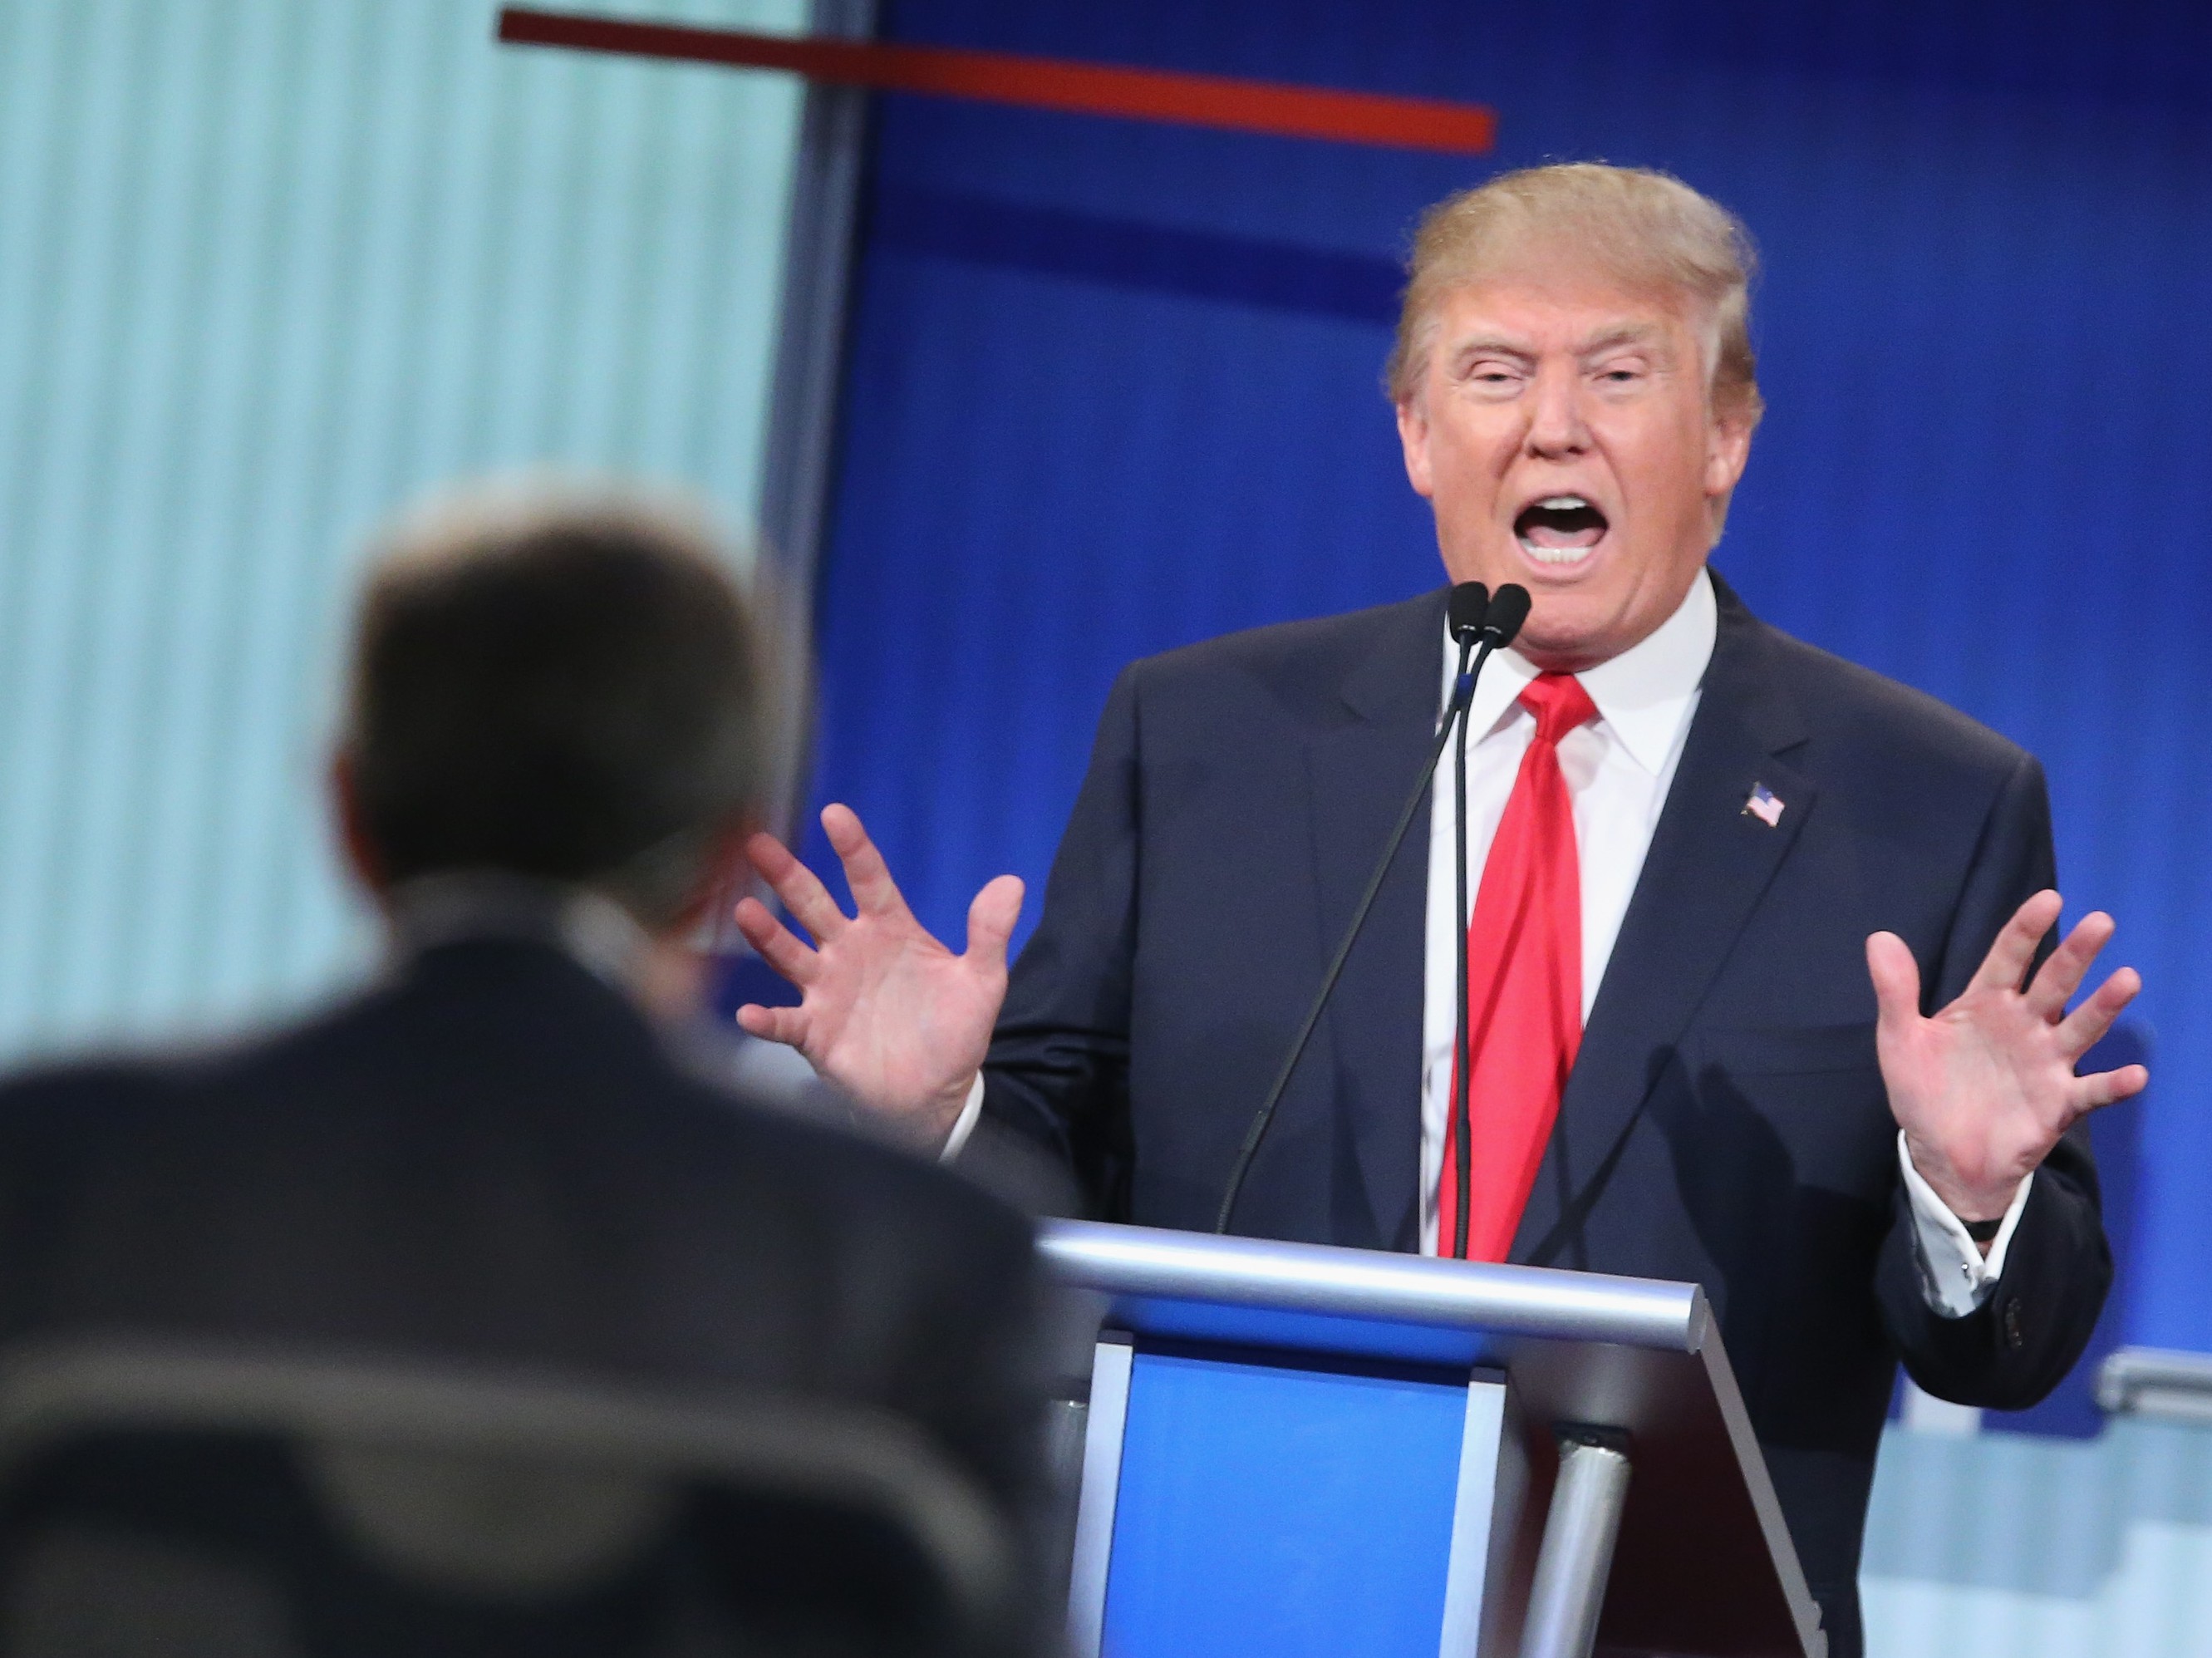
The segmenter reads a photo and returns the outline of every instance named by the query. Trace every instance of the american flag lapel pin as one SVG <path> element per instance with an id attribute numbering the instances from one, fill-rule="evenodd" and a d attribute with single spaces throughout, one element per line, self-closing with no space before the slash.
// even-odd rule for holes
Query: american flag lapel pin
<path id="1" fill-rule="evenodd" d="M 1775 795 L 1762 783 L 1755 782 L 1742 808 L 1743 815 L 1756 817 L 1770 828 L 1777 827 L 1786 804 Z"/>

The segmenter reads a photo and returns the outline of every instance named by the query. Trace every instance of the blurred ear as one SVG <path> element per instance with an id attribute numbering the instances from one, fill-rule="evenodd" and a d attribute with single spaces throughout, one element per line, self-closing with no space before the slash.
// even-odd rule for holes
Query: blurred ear
<path id="1" fill-rule="evenodd" d="M 736 903 L 753 880 L 753 870 L 744 853 L 745 842 L 763 827 L 757 813 L 748 810 L 732 817 L 715 830 L 696 888 L 682 909 L 662 933 L 710 948 Z"/>
<path id="2" fill-rule="evenodd" d="M 330 765 L 329 783 L 333 815 L 344 859 L 352 875 L 372 896 L 380 897 L 389 888 L 383 857 L 370 835 L 361 804 L 356 771 L 351 755 L 343 748 L 333 754 Z"/>

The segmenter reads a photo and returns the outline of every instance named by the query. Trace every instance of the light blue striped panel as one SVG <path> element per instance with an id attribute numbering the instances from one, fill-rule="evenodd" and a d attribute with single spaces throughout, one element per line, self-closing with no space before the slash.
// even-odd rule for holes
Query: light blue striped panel
<path id="1" fill-rule="evenodd" d="M 2092 1442 L 1994 1433 L 1958 1437 L 1893 1430 L 1884 1438 L 1869 1515 L 1862 1581 L 1869 1658 L 2212 1658 L 2212 1429 L 2122 1418 Z"/>
<path id="2" fill-rule="evenodd" d="M 362 960 L 365 931 L 336 872 L 319 793 L 346 599 L 365 533 L 396 504 L 453 475 L 545 462 L 637 472 L 702 489 L 738 525 L 753 517 L 799 88 L 788 78 L 496 46 L 489 0 L 7 0 L 0 5 L 0 1060 L 63 1043 L 185 1030 L 296 1002 Z M 792 30 L 804 0 L 598 1 L 594 7 Z"/>

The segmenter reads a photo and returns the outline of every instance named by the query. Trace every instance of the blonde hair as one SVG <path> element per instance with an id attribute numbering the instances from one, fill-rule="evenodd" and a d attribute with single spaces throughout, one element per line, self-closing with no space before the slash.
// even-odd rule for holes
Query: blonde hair
<path id="1" fill-rule="evenodd" d="M 1393 402 L 1410 400 L 1425 374 L 1441 301 L 1447 294 L 1509 271 L 1537 251 L 1559 252 L 1634 290 L 1687 297 L 1707 326 L 1707 386 L 1715 410 L 1755 426 L 1763 410 L 1748 330 L 1748 289 L 1757 260 L 1747 231 L 1733 214 L 1668 173 L 1598 163 L 1565 163 L 1515 171 L 1443 200 L 1425 214 L 1416 233 L 1395 345 L 1384 376 Z"/>

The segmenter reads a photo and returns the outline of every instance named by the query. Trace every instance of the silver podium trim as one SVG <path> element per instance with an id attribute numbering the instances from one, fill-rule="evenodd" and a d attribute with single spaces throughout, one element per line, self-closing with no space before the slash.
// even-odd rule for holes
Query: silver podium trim
<path id="1" fill-rule="evenodd" d="M 1039 1227 L 1039 1248 L 1050 1270 L 1064 1283 L 1113 1295 L 1261 1308 L 1273 1310 L 1571 1341 L 1611 1343 L 1691 1354 L 1704 1346 L 1710 1324 L 1708 1306 L 1698 1286 L 1532 1267 L 1465 1262 L 1339 1247 L 1212 1236 L 1086 1222 L 1047 1221 Z"/>

